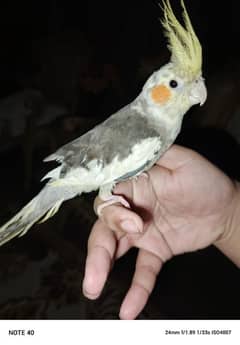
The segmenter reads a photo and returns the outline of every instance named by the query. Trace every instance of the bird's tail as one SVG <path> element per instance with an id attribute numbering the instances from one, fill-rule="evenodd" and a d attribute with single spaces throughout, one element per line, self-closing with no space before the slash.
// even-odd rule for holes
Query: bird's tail
<path id="1" fill-rule="evenodd" d="M 72 188 L 62 185 L 56 182 L 50 183 L 45 186 L 36 197 L 35 197 L 24 207 L 11 219 L 5 224 L 0 228 L 0 246 L 7 242 L 16 236 L 22 236 L 37 222 L 41 223 L 45 221 L 56 213 L 61 205 L 64 201 L 72 198 L 76 195 L 76 191 L 74 192 Z"/>

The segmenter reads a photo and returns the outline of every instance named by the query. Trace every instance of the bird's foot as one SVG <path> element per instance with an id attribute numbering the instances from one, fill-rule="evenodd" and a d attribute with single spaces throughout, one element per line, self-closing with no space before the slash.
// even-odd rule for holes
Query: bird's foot
<path id="1" fill-rule="evenodd" d="M 147 179 L 149 178 L 149 176 L 146 172 L 142 172 L 140 175 L 137 175 L 133 177 L 134 180 L 138 180 L 139 177 L 143 177 Z"/>
<path id="2" fill-rule="evenodd" d="M 124 207 L 129 208 L 130 208 L 130 205 L 127 200 L 123 197 L 118 195 L 111 195 L 111 196 L 107 198 L 104 200 L 105 202 L 98 206 L 96 211 L 98 216 L 100 217 L 103 209 L 104 208 L 113 204 L 118 203 L 122 204 Z"/>
<path id="3" fill-rule="evenodd" d="M 147 179 L 149 178 L 149 175 L 145 172 L 143 172 L 139 175 Z"/>

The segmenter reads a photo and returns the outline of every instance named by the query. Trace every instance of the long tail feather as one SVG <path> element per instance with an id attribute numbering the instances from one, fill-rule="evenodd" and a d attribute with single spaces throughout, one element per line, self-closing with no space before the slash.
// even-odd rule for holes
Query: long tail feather
<path id="1" fill-rule="evenodd" d="M 62 203 L 66 200 L 73 198 L 77 194 L 72 189 L 60 184 L 55 185 L 47 184 L 40 192 L 35 198 L 34 198 L 24 207 L 11 219 L 0 228 L 0 246 L 9 241 L 13 238 L 17 236 L 22 236 L 37 222 L 42 223 L 54 215 L 59 209 Z"/>

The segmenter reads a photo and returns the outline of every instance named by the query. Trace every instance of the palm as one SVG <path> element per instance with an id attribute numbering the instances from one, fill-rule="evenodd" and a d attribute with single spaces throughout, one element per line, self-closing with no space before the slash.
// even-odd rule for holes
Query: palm
<path id="1" fill-rule="evenodd" d="M 148 173 L 148 176 L 140 176 L 137 180 L 133 180 L 117 185 L 114 192 L 127 198 L 131 206 L 130 210 L 117 205 L 106 207 L 103 213 L 102 219 L 97 221 L 94 226 L 89 241 L 89 251 L 87 260 L 84 287 L 85 294 L 90 298 L 96 298 L 100 294 L 114 259 L 123 255 L 133 246 L 139 248 L 139 252 L 132 284 L 122 305 L 120 313 L 121 318 L 135 318 L 144 306 L 154 286 L 156 278 L 164 262 L 174 255 L 202 248 L 214 243 L 221 234 L 226 226 L 235 190 L 232 181 L 219 170 L 201 156 L 192 151 L 174 145 Z M 140 231 L 123 232 L 120 225 L 123 219 L 131 219 Z"/>

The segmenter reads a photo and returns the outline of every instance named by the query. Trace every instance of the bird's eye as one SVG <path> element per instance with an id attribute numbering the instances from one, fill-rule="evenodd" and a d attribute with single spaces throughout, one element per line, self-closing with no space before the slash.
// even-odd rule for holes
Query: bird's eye
<path id="1" fill-rule="evenodd" d="M 176 88 L 178 86 L 178 82 L 175 80 L 171 80 L 169 84 L 171 88 Z"/>

